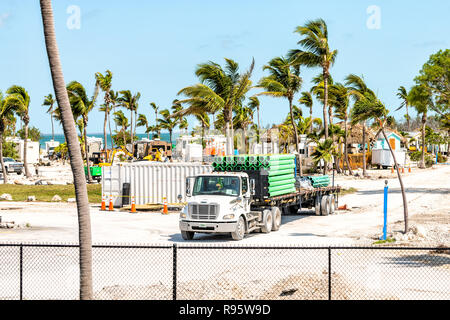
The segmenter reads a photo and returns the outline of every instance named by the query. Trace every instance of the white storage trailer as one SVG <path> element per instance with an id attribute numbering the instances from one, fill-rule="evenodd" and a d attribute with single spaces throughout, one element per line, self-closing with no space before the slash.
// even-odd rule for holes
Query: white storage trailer
<path id="1" fill-rule="evenodd" d="M 199 174 L 212 172 L 212 166 L 195 163 L 162 163 L 156 162 L 142 161 L 140 162 L 118 164 L 110 167 L 102 167 L 102 194 L 107 197 L 106 200 L 108 204 L 110 195 L 112 195 L 114 207 L 122 207 L 124 202 L 124 184 L 129 182 L 130 192 L 130 196 L 134 196 L 136 205 L 155 204 L 162 204 L 164 196 L 169 203 L 179 203 L 178 195 L 182 196 L 181 202 L 186 201 L 186 178 L 190 176 L 194 176 Z"/>
<path id="2" fill-rule="evenodd" d="M 391 167 L 395 166 L 394 165 L 394 160 L 391 153 L 389 149 L 373 149 L 372 152 L 372 165 L 377 165 L 384 168 Z M 402 151 L 394 151 L 395 156 L 397 162 L 400 167 L 402 167 L 406 166 L 406 152 Z"/>

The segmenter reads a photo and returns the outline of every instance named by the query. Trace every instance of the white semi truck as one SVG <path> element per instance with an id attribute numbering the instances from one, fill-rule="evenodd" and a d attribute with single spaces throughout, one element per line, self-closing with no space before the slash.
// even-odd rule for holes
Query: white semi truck
<path id="1" fill-rule="evenodd" d="M 246 234 L 257 231 L 268 233 L 279 230 L 281 223 L 281 214 L 295 214 L 303 207 L 310 208 L 314 207 L 316 215 L 328 215 L 334 213 L 337 204 L 340 187 L 304 188 L 297 188 L 296 192 L 278 196 L 270 197 L 268 193 L 268 172 L 262 169 L 257 171 L 229 172 L 217 172 L 202 174 L 192 177 L 188 177 L 186 183 L 187 205 L 181 210 L 179 224 L 183 240 L 193 240 L 195 233 L 229 233 L 234 240 L 242 240 Z"/>

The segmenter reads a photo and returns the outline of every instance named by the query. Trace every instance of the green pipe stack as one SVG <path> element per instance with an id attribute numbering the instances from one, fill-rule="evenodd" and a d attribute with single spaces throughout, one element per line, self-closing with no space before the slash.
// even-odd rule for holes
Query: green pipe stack
<path id="1" fill-rule="evenodd" d="M 215 172 L 232 172 L 252 170 L 256 171 L 263 169 L 268 172 L 269 194 L 271 196 L 276 196 L 296 192 L 295 183 L 295 155 L 285 154 L 278 154 L 276 155 L 250 155 L 226 156 L 216 157 L 212 164 Z"/>
<path id="2" fill-rule="evenodd" d="M 311 181 L 312 187 L 317 188 L 321 187 L 325 187 L 329 186 L 330 182 L 330 177 L 327 175 L 323 175 L 319 176 L 312 176 L 306 177 Z"/>

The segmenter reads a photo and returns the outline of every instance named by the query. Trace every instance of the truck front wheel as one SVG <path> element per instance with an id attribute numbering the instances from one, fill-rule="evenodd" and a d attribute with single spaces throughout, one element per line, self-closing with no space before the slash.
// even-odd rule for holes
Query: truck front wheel
<path id="1" fill-rule="evenodd" d="M 269 210 L 264 210 L 263 215 L 263 226 L 262 224 L 261 231 L 264 233 L 270 233 L 272 230 L 273 223 L 273 219 L 272 212 Z"/>
<path id="2" fill-rule="evenodd" d="M 181 231 L 182 238 L 185 240 L 193 240 L 195 233 L 196 232 L 186 231 Z"/>
<path id="3" fill-rule="evenodd" d="M 245 221 L 243 217 L 241 216 L 238 221 L 237 226 L 236 224 L 236 229 L 235 231 L 231 233 L 233 240 L 239 241 L 244 239 L 245 235 Z"/>

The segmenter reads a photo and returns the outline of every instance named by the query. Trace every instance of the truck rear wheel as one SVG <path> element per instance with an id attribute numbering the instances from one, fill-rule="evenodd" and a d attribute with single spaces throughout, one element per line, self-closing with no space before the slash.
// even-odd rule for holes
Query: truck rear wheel
<path id="1" fill-rule="evenodd" d="M 273 222 L 272 211 L 268 210 L 264 210 L 263 213 L 263 226 L 261 227 L 261 231 L 264 233 L 270 233 L 272 230 Z"/>
<path id="2" fill-rule="evenodd" d="M 324 195 L 321 200 L 321 215 L 324 216 L 328 216 L 330 214 L 329 197 L 330 196 Z"/>
<path id="3" fill-rule="evenodd" d="M 182 238 L 185 240 L 193 240 L 195 233 L 196 232 L 186 231 L 181 231 Z"/>
<path id="4" fill-rule="evenodd" d="M 279 208 L 278 207 L 274 207 L 273 209 L 272 207 L 272 221 L 273 219 L 272 227 L 272 231 L 277 231 L 280 229 L 281 223 L 281 212 Z"/>
<path id="5" fill-rule="evenodd" d="M 245 221 L 243 217 L 241 216 L 238 221 L 236 228 L 237 229 L 233 232 L 231 232 L 231 237 L 232 235 L 233 240 L 239 241 L 244 239 L 245 235 L 245 231 L 246 229 L 245 225 Z"/>
<path id="6" fill-rule="evenodd" d="M 334 214 L 335 212 L 336 201 L 335 196 L 334 194 L 330 194 L 328 197 L 328 202 L 330 214 Z"/>
<path id="7" fill-rule="evenodd" d="M 315 215 L 318 216 L 322 215 L 321 214 L 321 199 L 323 199 L 319 196 L 316 196 L 314 204 L 315 211 Z"/>

